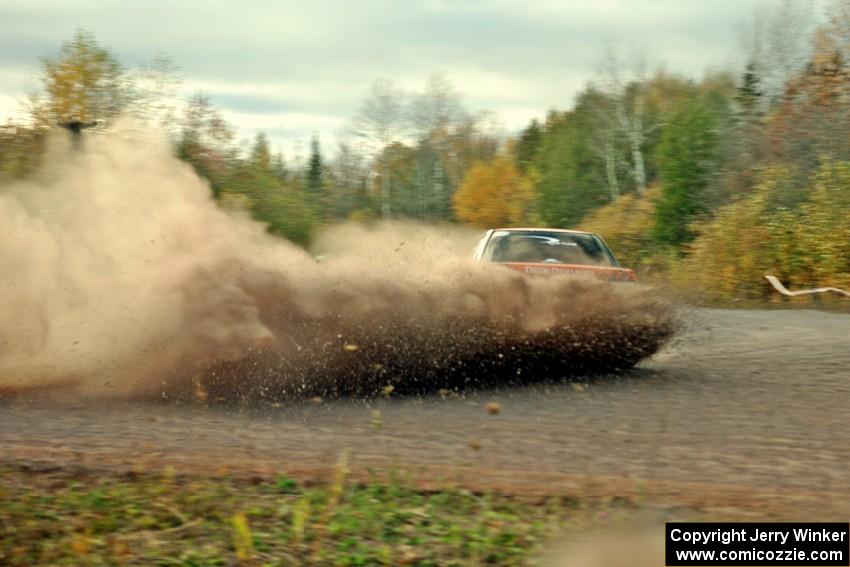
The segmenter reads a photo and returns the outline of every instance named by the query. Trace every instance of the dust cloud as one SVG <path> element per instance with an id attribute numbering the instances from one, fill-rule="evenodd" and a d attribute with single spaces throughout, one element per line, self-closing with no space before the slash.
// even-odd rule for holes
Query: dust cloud
<path id="1" fill-rule="evenodd" d="M 394 223 L 374 226 L 342 225 L 317 236 L 313 254 L 269 234 L 244 214 L 223 210 L 212 200 L 208 186 L 187 165 L 176 158 L 166 136 L 126 122 L 105 133 L 92 133 L 76 148 L 61 131 L 52 136 L 43 169 L 34 178 L 0 189 L 0 397 L 29 394 L 206 399 L 271 399 L 400 391 L 431 391 L 513 381 L 551 379 L 579 372 L 626 367 L 655 352 L 675 329 L 671 306 L 637 285 L 612 286 L 587 279 L 562 277 L 533 279 L 499 266 L 474 263 L 469 259 L 477 234 L 460 228 Z"/>

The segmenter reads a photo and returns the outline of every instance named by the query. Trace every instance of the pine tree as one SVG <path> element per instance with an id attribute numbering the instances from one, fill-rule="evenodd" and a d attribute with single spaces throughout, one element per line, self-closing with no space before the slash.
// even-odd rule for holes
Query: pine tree
<path id="1" fill-rule="evenodd" d="M 690 225 L 704 211 L 706 204 L 706 192 L 714 166 L 718 137 L 716 129 L 716 117 L 709 104 L 700 97 L 684 103 L 680 109 L 673 114 L 666 126 L 658 150 L 661 184 L 661 196 L 656 205 L 656 215 L 653 235 L 658 242 L 677 246 L 694 238 Z"/>
<path id="2" fill-rule="evenodd" d="M 251 165 L 265 172 L 271 171 L 271 153 L 269 147 L 267 137 L 263 132 L 257 134 L 254 145 L 251 150 L 250 161 Z"/>
<path id="3" fill-rule="evenodd" d="M 321 155 L 320 144 L 318 136 L 314 136 L 311 141 L 311 149 L 305 181 L 305 188 L 307 203 L 316 213 L 319 218 L 324 218 L 324 214 L 327 207 L 326 190 L 326 181 L 323 160 Z"/>
<path id="4" fill-rule="evenodd" d="M 760 88 L 760 79 L 756 71 L 755 63 L 748 63 L 742 76 L 741 84 L 738 88 L 735 99 L 739 106 L 741 115 L 745 118 L 759 115 L 761 110 L 760 106 L 763 94 Z"/>
<path id="5" fill-rule="evenodd" d="M 541 144 L 543 136 L 543 128 L 537 119 L 533 119 L 520 135 L 516 145 L 516 161 L 519 168 L 523 174 L 527 173 L 528 169 L 532 164 Z"/>

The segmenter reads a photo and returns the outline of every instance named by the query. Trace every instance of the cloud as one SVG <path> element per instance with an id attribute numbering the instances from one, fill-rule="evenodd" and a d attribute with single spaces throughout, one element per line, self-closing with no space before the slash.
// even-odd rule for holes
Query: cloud
<path id="1" fill-rule="evenodd" d="M 470 109 L 496 111 L 509 129 L 519 129 L 530 115 L 542 116 L 551 107 L 567 108 L 582 85 L 594 76 L 606 42 L 618 43 L 624 51 L 644 50 L 650 63 L 664 62 L 668 69 L 694 75 L 710 64 L 725 64 L 735 57 L 737 31 L 752 12 L 755 0 L 714 0 L 710 2 L 684 2 L 680 0 L 567 2 L 562 0 L 427 0 L 420 2 L 382 0 L 290 2 L 247 0 L 237 3 L 214 0 L 115 2 L 104 0 L 6 0 L 0 11 L 0 96 L 5 100 L 31 88 L 31 77 L 38 72 L 38 58 L 52 53 L 79 27 L 89 30 L 128 66 L 137 65 L 161 53 L 172 57 L 185 79 L 184 90 L 203 90 L 235 120 L 237 126 L 251 132 L 259 124 L 291 124 L 285 138 L 307 136 L 318 129 L 325 139 L 355 114 L 373 79 L 385 76 L 408 88 L 419 88 L 433 71 L 443 71 L 454 82 Z"/>

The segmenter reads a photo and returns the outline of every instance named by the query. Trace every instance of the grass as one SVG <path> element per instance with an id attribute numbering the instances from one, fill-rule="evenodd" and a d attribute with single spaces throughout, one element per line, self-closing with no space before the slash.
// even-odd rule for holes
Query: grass
<path id="1" fill-rule="evenodd" d="M 356 485 L 347 482 L 345 463 L 341 462 L 335 478 L 327 484 L 306 487 L 290 477 L 248 480 L 222 476 L 186 476 L 165 472 L 136 474 L 58 470 L 34 470 L 18 467 L 0 468 L 0 565 L 141 565 L 180 566 L 238 565 L 243 566 L 287 565 L 517 565 L 532 562 L 552 539 L 568 530 L 596 521 L 612 522 L 611 509 L 624 507 L 622 500 L 598 506 L 559 496 L 532 503 L 497 494 L 477 494 L 457 488 L 424 493 L 397 474 Z"/>

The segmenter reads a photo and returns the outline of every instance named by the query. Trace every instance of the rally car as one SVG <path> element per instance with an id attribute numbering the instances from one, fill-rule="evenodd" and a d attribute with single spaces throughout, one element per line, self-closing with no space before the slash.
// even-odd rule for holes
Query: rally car
<path id="1" fill-rule="evenodd" d="M 478 261 L 497 263 L 529 275 L 542 274 L 590 275 L 611 281 L 637 281 L 633 270 L 620 267 L 611 251 L 599 235 L 588 232 L 562 229 L 540 228 L 500 228 L 488 230 L 480 239 L 475 249 L 474 259 Z"/>

